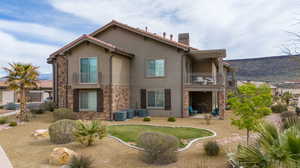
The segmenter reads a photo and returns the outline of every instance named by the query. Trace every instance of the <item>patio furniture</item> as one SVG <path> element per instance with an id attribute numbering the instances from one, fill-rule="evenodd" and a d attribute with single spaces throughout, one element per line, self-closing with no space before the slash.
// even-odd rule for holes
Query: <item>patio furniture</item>
<path id="1" fill-rule="evenodd" d="M 114 120 L 117 121 L 125 121 L 127 118 L 127 111 L 118 111 L 120 112 L 115 112 L 114 115 Z"/>
<path id="2" fill-rule="evenodd" d="M 219 114 L 219 108 L 215 108 L 211 113 L 214 117 L 218 116 Z"/>
<path id="3" fill-rule="evenodd" d="M 192 106 L 189 106 L 189 115 L 192 115 L 190 116 L 194 115 L 198 113 L 198 110 L 193 110 Z"/>
<path id="4" fill-rule="evenodd" d="M 136 112 L 137 116 L 140 117 L 145 117 L 149 116 L 148 110 L 146 109 L 137 109 Z"/>

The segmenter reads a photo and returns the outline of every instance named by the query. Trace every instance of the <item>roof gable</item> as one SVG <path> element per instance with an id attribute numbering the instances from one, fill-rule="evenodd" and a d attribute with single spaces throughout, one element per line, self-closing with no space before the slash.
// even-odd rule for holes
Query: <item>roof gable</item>
<path id="1" fill-rule="evenodd" d="M 100 33 L 101 33 L 114 26 L 121 28 L 134 33 L 142 36 L 147 37 L 156 41 L 158 41 L 174 47 L 182 49 L 186 51 L 187 51 L 190 49 L 196 50 L 198 49 L 189 46 L 182 43 L 177 42 L 172 40 L 167 39 L 155 34 L 136 28 L 134 28 L 125 24 L 112 20 L 111 22 L 98 29 L 90 34 L 89 35 L 94 37 L 95 36 Z"/>
<path id="2" fill-rule="evenodd" d="M 85 35 L 85 34 L 75 40 L 69 43 L 63 47 L 51 54 L 49 58 L 48 57 L 48 62 L 52 62 L 50 61 L 56 56 L 62 54 L 67 51 L 87 41 L 92 43 L 96 45 L 107 49 L 111 51 L 112 52 L 129 57 L 133 57 L 135 55 L 130 53 L 129 53 L 125 51 L 125 50 L 115 46 L 111 44 L 98 39 L 93 37 L 89 35 Z"/>

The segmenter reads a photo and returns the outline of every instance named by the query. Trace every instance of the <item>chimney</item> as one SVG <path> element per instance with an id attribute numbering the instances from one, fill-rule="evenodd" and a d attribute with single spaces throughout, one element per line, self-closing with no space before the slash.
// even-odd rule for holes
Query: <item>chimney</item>
<path id="1" fill-rule="evenodd" d="M 184 44 L 189 45 L 189 33 L 179 33 L 178 38 L 178 42 Z"/>
<path id="2" fill-rule="evenodd" d="M 163 32 L 163 38 L 167 37 L 166 36 L 166 32 Z"/>
<path id="3" fill-rule="evenodd" d="M 148 27 L 146 25 L 145 30 L 147 33 L 148 31 Z"/>
<path id="4" fill-rule="evenodd" d="M 170 34 L 170 40 L 173 40 L 173 36 L 174 35 Z"/>

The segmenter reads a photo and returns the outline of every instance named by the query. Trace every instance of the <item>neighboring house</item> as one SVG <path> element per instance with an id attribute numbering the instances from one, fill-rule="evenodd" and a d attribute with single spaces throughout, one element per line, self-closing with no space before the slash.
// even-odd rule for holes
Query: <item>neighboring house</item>
<path id="1" fill-rule="evenodd" d="M 29 103 L 38 103 L 42 102 L 52 94 L 52 86 L 53 82 L 49 80 L 42 80 L 38 81 L 38 87 L 34 89 L 29 90 L 28 93 L 27 98 Z M 4 81 L 0 81 L 0 105 L 4 105 L 8 103 L 19 103 L 19 98 L 18 94 L 14 91 L 9 89 Z"/>
<path id="2" fill-rule="evenodd" d="M 189 117 L 189 106 L 200 109 L 204 112 L 210 112 L 215 108 L 220 108 L 222 118 L 224 113 L 226 85 L 229 83 L 225 81 L 227 72 L 233 71 L 228 64 L 224 64 L 223 59 L 226 55 L 226 50 L 222 49 L 214 50 L 200 50 L 189 46 L 189 33 L 179 34 L 177 43 L 171 34 L 169 39 L 164 32 L 162 36 L 140 29 L 131 27 L 116 21 L 112 21 L 91 34 L 82 36 L 50 55 L 47 61 L 53 65 L 54 99 L 58 106 L 71 108 L 75 111 L 98 111 L 103 118 L 112 119 L 113 113 L 123 109 L 134 108 L 139 108 L 148 109 L 151 116 L 164 116 Z"/>

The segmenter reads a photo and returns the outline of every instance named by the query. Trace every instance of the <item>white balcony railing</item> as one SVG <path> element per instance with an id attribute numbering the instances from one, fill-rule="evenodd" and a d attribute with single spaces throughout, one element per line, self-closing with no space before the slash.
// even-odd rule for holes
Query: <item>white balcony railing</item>
<path id="1" fill-rule="evenodd" d="M 205 85 L 216 85 L 217 83 L 217 75 L 214 76 L 212 73 L 187 73 L 186 82 L 186 84 L 190 84 Z"/>
<path id="2" fill-rule="evenodd" d="M 80 73 L 74 72 L 73 75 L 72 80 L 73 84 L 100 84 L 102 80 L 102 74 L 101 72 L 85 73 Z"/>

